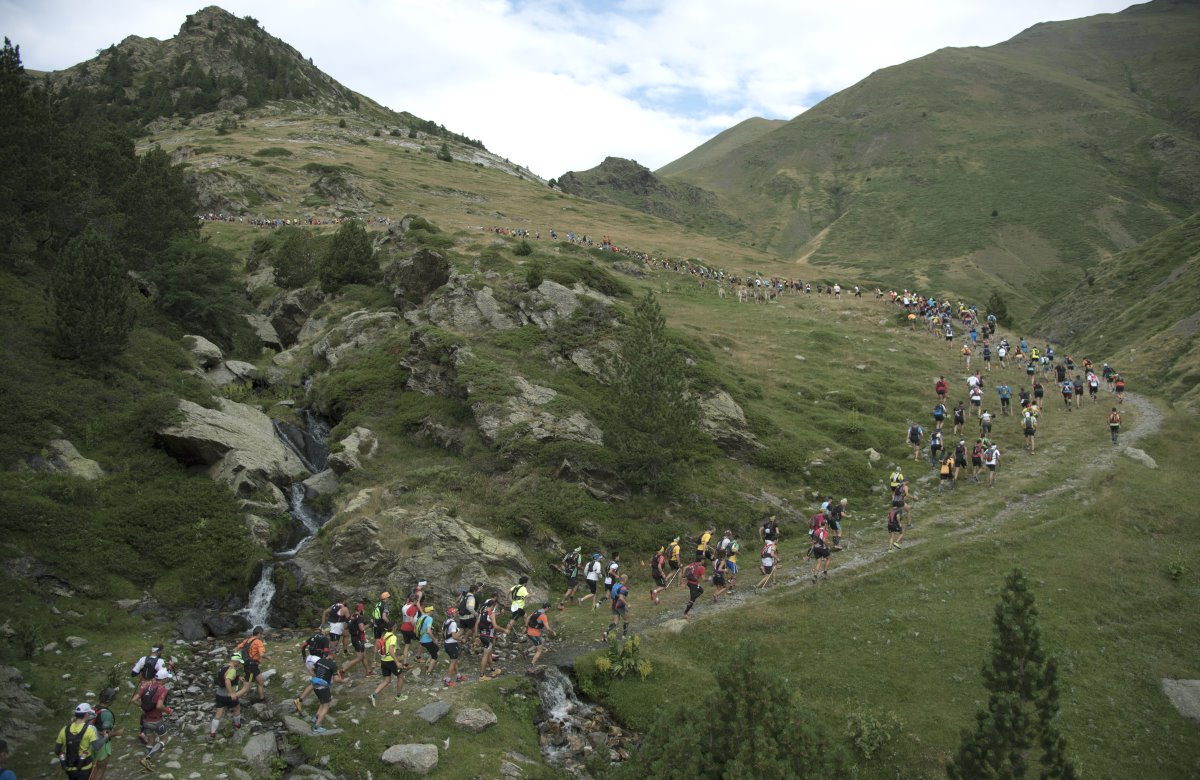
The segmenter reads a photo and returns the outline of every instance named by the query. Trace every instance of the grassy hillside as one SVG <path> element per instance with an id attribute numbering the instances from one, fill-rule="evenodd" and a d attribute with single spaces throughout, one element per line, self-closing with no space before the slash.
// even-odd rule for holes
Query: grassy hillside
<path id="1" fill-rule="evenodd" d="M 1043 329 L 1061 341 L 1105 358 L 1131 382 L 1144 385 L 1194 409 L 1200 380 L 1200 315 L 1196 303 L 1200 294 L 1200 215 L 1195 215 L 1134 248 L 1117 254 L 1087 269 L 1084 282 L 1047 305 L 1037 316 Z"/>
<path id="2" fill-rule="evenodd" d="M 752 142 L 785 124 L 787 120 L 771 120 L 759 117 L 752 117 L 718 134 L 687 154 L 658 169 L 655 174 L 662 177 L 685 173 L 696 168 L 702 168 L 714 160 L 720 159 L 742 145 Z"/>
<path id="3" fill-rule="evenodd" d="M 1152 2 L 1150 8 L 1041 26 L 1008 44 L 982 49 L 947 49 L 873 74 L 776 130 L 673 177 L 718 193 L 721 207 L 755 228 L 754 246 L 812 262 L 896 269 L 895 284 L 915 274 L 923 286 L 979 293 L 993 286 L 1007 292 L 1020 310 L 1029 311 L 1071 285 L 1092 258 L 1132 246 L 1194 211 L 1200 196 L 1193 183 L 1200 177 L 1200 151 L 1188 119 L 1197 97 L 1182 75 L 1198 67 L 1193 42 L 1200 34 L 1200 6 Z"/>

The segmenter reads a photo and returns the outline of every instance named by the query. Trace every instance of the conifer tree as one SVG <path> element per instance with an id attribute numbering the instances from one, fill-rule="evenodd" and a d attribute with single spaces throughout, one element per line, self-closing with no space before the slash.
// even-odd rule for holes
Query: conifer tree
<path id="1" fill-rule="evenodd" d="M 379 277 L 379 270 L 375 252 L 370 238 L 364 226 L 358 220 L 351 220 L 343 224 L 334 235 L 331 243 L 320 264 L 318 272 L 322 288 L 327 292 L 334 292 L 346 284 L 371 284 Z"/>
<path id="2" fill-rule="evenodd" d="M 195 236 L 199 234 L 199 208 L 195 188 L 184 178 L 182 166 L 172 164 L 169 155 L 156 146 L 138 160 L 137 168 L 128 179 L 120 194 L 119 204 L 125 215 L 125 221 L 119 233 L 120 246 L 133 269 L 144 269 L 150 267 L 173 239 L 179 236 Z"/>
<path id="3" fill-rule="evenodd" d="M 51 278 L 51 299 L 54 311 L 57 352 L 63 357 L 99 361 L 109 358 L 124 348 L 133 324 L 133 314 L 130 302 L 130 284 L 123 261 L 110 240 L 102 234 L 90 229 L 69 243 L 60 255 Z"/>
<path id="4" fill-rule="evenodd" d="M 629 484 L 655 489 L 669 486 L 678 475 L 679 468 L 704 445 L 699 426 L 699 409 L 694 395 L 690 392 L 685 363 L 677 343 L 667 336 L 665 318 L 652 292 L 648 292 L 635 304 L 632 314 L 621 333 L 619 354 L 615 360 L 611 386 L 612 400 L 605 440 L 616 453 L 618 470 Z"/>
<path id="5" fill-rule="evenodd" d="M 1018 569 L 1009 574 L 994 619 L 995 633 L 991 658 L 983 668 L 984 685 L 990 693 L 987 708 L 977 713 L 974 732 L 963 730 L 959 750 L 947 767 L 948 775 L 955 780 L 1026 777 L 1033 762 L 1040 765 L 1039 778 L 1069 780 L 1077 777 L 1074 767 L 1066 755 L 1065 740 L 1057 729 L 1058 697 L 1055 661 L 1047 658 L 1041 646 L 1035 601 L 1024 574 Z"/>
<path id="6" fill-rule="evenodd" d="M 739 645 L 728 665 L 716 671 L 721 684 L 704 695 L 696 694 L 678 710 L 664 710 L 655 726 L 648 731 L 639 750 L 616 772 L 617 778 L 684 777 L 703 779 L 750 778 L 772 780 L 845 777 L 846 771 L 843 749 L 824 732 L 819 719 L 796 702 L 797 685 L 790 684 L 765 665 L 750 642 Z"/>

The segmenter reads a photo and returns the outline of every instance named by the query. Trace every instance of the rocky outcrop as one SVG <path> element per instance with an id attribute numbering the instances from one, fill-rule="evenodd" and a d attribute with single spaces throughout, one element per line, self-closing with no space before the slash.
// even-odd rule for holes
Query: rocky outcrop
<path id="1" fill-rule="evenodd" d="M 310 501 L 315 498 L 320 496 L 334 493 L 338 490 L 339 484 L 336 472 L 331 467 L 306 479 L 302 483 L 305 493 L 305 499 Z"/>
<path id="2" fill-rule="evenodd" d="M 480 582 L 502 594 L 521 573 L 529 574 L 531 565 L 519 546 L 483 530 L 462 517 L 452 517 L 444 506 L 416 507 L 390 506 L 386 492 L 377 488 L 361 491 L 325 525 L 318 540 L 302 549 L 292 561 L 301 569 L 303 578 L 333 589 L 355 592 L 372 583 L 429 581 L 428 593 L 439 598 L 452 598 L 465 583 Z"/>
<path id="3" fill-rule="evenodd" d="M 324 293 L 317 289 L 303 288 L 284 292 L 275 297 L 267 306 L 265 312 L 281 341 L 282 346 L 287 347 L 296 343 L 300 337 L 301 331 L 312 313 L 325 299 Z"/>
<path id="4" fill-rule="evenodd" d="M 354 352 L 378 343 L 395 331 L 402 322 L 399 312 L 395 310 L 372 311 L 358 310 L 347 315 L 312 346 L 312 354 L 319 359 L 325 360 L 331 368 L 335 368 Z"/>
<path id="5" fill-rule="evenodd" d="M 265 347 L 278 351 L 283 350 L 283 343 L 270 319 L 263 314 L 245 314 L 244 318 L 253 330 L 258 338 Z"/>
<path id="6" fill-rule="evenodd" d="M 330 468 L 337 476 L 362 468 L 361 459 L 373 457 L 378 449 L 379 442 L 373 431 L 364 427 L 355 427 L 350 435 L 340 441 L 333 447 L 327 461 Z"/>
<path id="7" fill-rule="evenodd" d="M 201 369 L 211 369 L 220 364 L 223 359 L 223 354 L 221 349 L 210 341 L 201 336 L 195 335 L 187 335 L 183 337 L 184 345 Z"/>
<path id="8" fill-rule="evenodd" d="M 503 311 L 491 288 L 487 286 L 475 290 L 469 283 L 472 277 L 452 274 L 450 280 L 423 309 L 406 312 L 406 319 L 414 325 L 429 324 L 457 331 L 506 330 L 517 327 L 518 323 L 513 317 Z"/>
<path id="9" fill-rule="evenodd" d="M 0 666 L 0 734 L 3 734 L 9 743 L 9 752 L 12 753 L 15 745 L 27 742 L 33 735 L 33 730 L 29 728 L 30 724 L 38 722 L 49 714 L 49 710 L 41 700 L 30 694 L 25 685 L 21 673 L 16 667 Z"/>
<path id="10" fill-rule="evenodd" d="M 579 306 L 579 300 L 572 290 L 554 281 L 545 280 L 519 302 L 523 323 L 531 323 L 544 330 L 550 329 L 556 322 L 569 318 Z"/>
<path id="11" fill-rule="evenodd" d="M 57 439 L 49 442 L 47 446 L 47 453 L 46 464 L 50 469 L 86 480 L 94 480 L 100 478 L 105 474 L 96 461 L 83 457 L 69 440 Z"/>
<path id="12" fill-rule="evenodd" d="M 723 390 L 714 390 L 701 395 L 698 400 L 701 417 L 701 425 L 717 444 L 726 449 L 759 449 L 763 446 L 749 429 L 743 410 L 729 394 Z"/>
<path id="13" fill-rule="evenodd" d="M 383 283 L 390 288 L 399 306 L 406 307 L 420 304 L 434 291 L 448 283 L 451 271 L 449 263 L 443 255 L 430 249 L 422 249 L 409 258 L 398 259 L 385 268 L 383 275 Z"/>
<path id="14" fill-rule="evenodd" d="M 408 353 L 398 362 L 410 372 L 406 384 L 406 389 L 426 395 L 433 395 L 464 400 L 467 396 L 466 388 L 458 383 L 457 368 L 461 360 L 471 355 L 470 349 L 457 341 L 445 339 L 425 328 L 418 328 L 411 333 Z"/>
<path id="15" fill-rule="evenodd" d="M 163 448 L 182 462 L 207 466 L 211 477 L 225 481 L 239 494 L 247 495 L 265 487 L 265 483 L 289 483 L 307 473 L 299 458 L 280 442 L 276 436 L 270 419 L 255 407 L 218 398 L 218 409 L 208 409 L 186 400 L 180 400 L 177 406 L 183 418 L 179 423 L 162 429 L 157 434 Z"/>
<path id="16" fill-rule="evenodd" d="M 471 404 L 480 431 L 487 440 L 494 442 L 502 431 L 515 428 L 536 441 L 569 440 L 598 445 L 603 444 L 603 432 L 581 411 L 576 411 L 564 416 L 554 413 L 545 407 L 559 395 L 555 390 L 530 383 L 522 377 L 514 375 L 513 380 L 520 394 L 508 398 L 501 404 L 485 402 Z"/>

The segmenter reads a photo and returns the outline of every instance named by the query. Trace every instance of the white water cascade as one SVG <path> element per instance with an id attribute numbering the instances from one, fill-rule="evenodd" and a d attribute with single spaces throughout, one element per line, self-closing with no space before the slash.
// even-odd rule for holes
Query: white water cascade
<path id="1" fill-rule="evenodd" d="M 271 605 L 276 589 L 273 579 L 274 563 L 263 563 L 260 580 L 249 594 L 249 602 L 243 613 L 252 626 L 269 627 L 268 621 Z"/>

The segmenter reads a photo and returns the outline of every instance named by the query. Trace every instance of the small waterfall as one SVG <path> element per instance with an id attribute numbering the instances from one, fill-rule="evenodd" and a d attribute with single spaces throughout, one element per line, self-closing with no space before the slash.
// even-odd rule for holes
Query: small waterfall
<path id="1" fill-rule="evenodd" d="M 585 764 L 593 754 L 599 752 L 611 762 L 625 761 L 629 756 L 635 737 L 619 727 L 604 709 L 581 701 L 570 678 L 556 667 L 550 666 L 537 672 L 534 678 L 542 713 L 537 723 L 542 753 L 550 764 L 575 777 L 588 777 Z"/>
<path id="2" fill-rule="evenodd" d="M 551 666 L 546 668 L 538 683 L 537 688 L 543 711 L 549 719 L 562 721 L 571 714 L 577 712 L 583 715 L 590 714 L 591 708 L 581 702 L 576 694 L 573 682 L 556 667 Z"/>
<path id="3" fill-rule="evenodd" d="M 287 495 L 289 507 L 289 513 L 300 525 L 304 530 L 292 547 L 274 553 L 277 559 L 286 559 L 294 557 L 308 541 L 312 539 L 319 530 L 325 518 L 323 518 L 307 505 L 304 485 L 300 483 L 294 483 L 289 486 Z"/>
<path id="4" fill-rule="evenodd" d="M 273 579 L 274 563 L 264 563 L 259 581 L 250 592 L 248 605 L 242 612 L 252 626 L 258 626 L 269 627 L 268 622 L 271 604 L 276 590 Z"/>
<path id="5" fill-rule="evenodd" d="M 301 461 L 308 470 L 315 475 L 327 467 L 328 452 L 329 424 L 307 409 L 297 411 L 304 424 L 304 429 L 298 428 L 286 422 L 275 420 L 272 423 L 277 436 Z"/>

